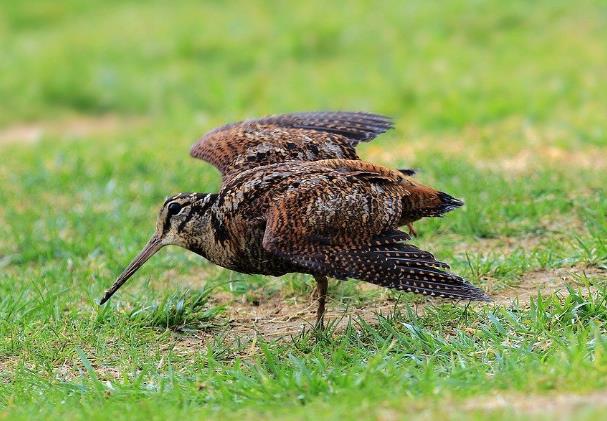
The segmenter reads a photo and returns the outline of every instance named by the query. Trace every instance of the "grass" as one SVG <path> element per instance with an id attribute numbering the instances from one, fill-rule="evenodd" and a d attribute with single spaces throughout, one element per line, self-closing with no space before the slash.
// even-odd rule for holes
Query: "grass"
<path id="1" fill-rule="evenodd" d="M 607 59 L 607 7 L 601 1 L 499 2 L 351 2 L 341 5 L 313 0 L 305 3 L 253 2 L 98 2 L 41 0 L 32 2 L 0 1 L 0 247 L 0 419 L 160 419 L 179 416 L 230 419 L 444 418 L 457 419 L 567 418 L 594 419 L 605 416 L 607 221 L 607 196 L 604 183 L 607 173 L 607 89 L 602 81 Z M 377 111 L 395 116 L 397 129 L 359 149 L 363 158 L 392 166 L 418 168 L 419 178 L 467 201 L 465 207 L 441 219 L 419 223 L 416 243 L 452 263 L 453 269 L 498 298 L 514 296 L 538 277 L 558 285 L 565 270 L 571 289 L 481 307 L 434 303 L 388 291 L 362 289 L 356 282 L 332 283 L 330 307 L 342 314 L 323 335 L 298 327 L 285 337 L 246 334 L 233 323 L 241 310 L 255 315 L 280 302 L 284 312 L 308 302 L 313 282 L 300 274 L 277 279 L 236 274 L 214 266 L 183 250 L 166 249 L 152 259 L 105 308 L 95 305 L 104 290 L 152 233 L 155 215 L 164 196 L 181 191 L 216 191 L 221 181 L 216 169 L 187 157 L 188 146 L 205 131 L 231 120 L 277 112 L 331 108 Z M 393 311 L 369 318 L 369 312 L 388 302 Z M 562 404 L 562 397 L 591 399 L 584 404 Z M 498 395 L 510 404 L 492 405 Z M 352 315 L 367 307 L 366 317 Z"/>

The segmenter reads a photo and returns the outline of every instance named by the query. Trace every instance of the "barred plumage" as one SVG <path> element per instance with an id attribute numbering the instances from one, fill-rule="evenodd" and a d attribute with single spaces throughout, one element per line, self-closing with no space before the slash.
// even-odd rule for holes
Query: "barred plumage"
<path id="1" fill-rule="evenodd" d="M 360 141 L 368 141 L 393 127 L 391 119 L 373 114 L 357 112 L 309 112 L 287 114 L 230 124 L 216 129 L 203 136 L 191 149 L 191 156 L 204 160 L 214 165 L 226 176 L 248 169 L 270 164 L 292 160 L 309 161 L 338 158 L 347 159 L 358 159 L 355 148 Z"/>
<path id="2" fill-rule="evenodd" d="M 425 217 L 437 217 L 464 204 L 460 200 L 416 181 L 411 170 L 393 170 L 359 160 L 354 147 L 361 141 L 367 141 L 392 127 L 391 119 L 367 113 L 295 113 L 232 124 L 212 131 L 193 146 L 191 154 L 217 166 L 225 177 L 219 194 L 183 193 L 167 199 L 159 214 L 156 233 L 142 252 L 127 268 L 103 298 L 104 303 L 152 254 L 165 245 L 173 244 L 189 249 L 219 265 L 239 272 L 279 275 L 291 272 L 309 273 L 316 278 L 319 288 L 318 323 L 322 324 L 328 276 L 340 279 L 352 278 L 399 290 L 452 299 L 489 300 L 484 293 L 460 277 L 447 271 L 450 266 L 435 259 L 433 255 L 408 243 L 410 236 L 397 228 Z"/>

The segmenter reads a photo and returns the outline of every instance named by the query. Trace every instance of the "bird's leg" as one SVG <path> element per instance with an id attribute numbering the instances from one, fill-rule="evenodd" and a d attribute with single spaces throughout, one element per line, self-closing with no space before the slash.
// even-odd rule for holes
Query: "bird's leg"
<path id="1" fill-rule="evenodd" d="M 322 329 L 324 324 L 324 320 L 326 299 L 328 287 L 328 281 L 327 277 L 323 275 L 314 276 L 317 283 L 318 303 L 316 327 Z"/>
<path id="2" fill-rule="evenodd" d="M 417 235 L 417 233 L 413 226 L 413 223 L 409 222 L 408 224 L 407 222 L 408 231 L 409 229 L 409 234 L 416 237 Z"/>
<path id="3" fill-rule="evenodd" d="M 310 294 L 310 299 L 313 300 L 317 300 L 319 296 L 319 292 L 318 285 L 315 285 L 313 288 L 312 292 Z"/>

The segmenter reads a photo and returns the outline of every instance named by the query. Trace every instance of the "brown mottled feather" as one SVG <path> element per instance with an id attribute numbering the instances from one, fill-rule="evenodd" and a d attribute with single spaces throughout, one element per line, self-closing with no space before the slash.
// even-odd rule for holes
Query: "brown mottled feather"
<path id="1" fill-rule="evenodd" d="M 404 242 L 410 236 L 397 230 L 399 226 L 426 216 L 437 216 L 463 204 L 450 196 L 422 184 L 400 172 L 362 161 L 333 159 L 310 162 L 289 162 L 253 168 L 236 175 L 225 183 L 210 211 L 215 221 L 209 238 L 186 236 L 196 240 L 187 247 L 217 263 L 240 272 L 279 275 L 289 272 L 301 272 L 335 277 L 339 279 L 353 278 L 396 289 L 450 298 L 486 299 L 483 293 L 458 276 L 446 272 L 447 265 L 438 261 L 430 254 Z"/>
<path id="2" fill-rule="evenodd" d="M 360 141 L 368 141 L 392 127 L 392 123 L 389 118 L 373 114 L 354 112 L 311 112 L 280 115 L 230 124 L 211 131 L 193 145 L 190 153 L 194 157 L 207 161 L 217 167 L 224 176 L 230 176 L 251 168 L 293 160 L 306 161 L 314 161 L 324 159 L 358 159 L 355 148 Z"/>

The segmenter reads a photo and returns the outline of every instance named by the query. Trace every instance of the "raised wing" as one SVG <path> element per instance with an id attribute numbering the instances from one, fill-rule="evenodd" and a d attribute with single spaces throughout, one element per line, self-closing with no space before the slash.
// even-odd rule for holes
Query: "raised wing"
<path id="1" fill-rule="evenodd" d="M 279 163 L 293 160 L 312 161 L 327 159 L 359 159 L 354 148 L 362 141 L 368 141 L 393 127 L 391 119 L 380 115 L 358 112 L 306 112 L 280 115 L 230 124 L 213 130 L 192 146 L 190 153 L 192 157 L 204 160 L 214 165 L 226 176 L 259 166 Z"/>

